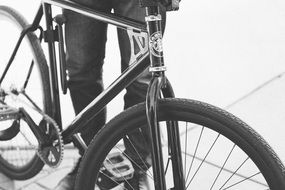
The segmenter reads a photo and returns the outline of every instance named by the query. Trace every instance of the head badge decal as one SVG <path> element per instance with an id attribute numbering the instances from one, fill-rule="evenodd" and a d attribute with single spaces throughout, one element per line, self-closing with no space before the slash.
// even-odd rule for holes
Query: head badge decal
<path id="1" fill-rule="evenodd" d="M 150 41 L 149 44 L 151 53 L 155 56 L 158 57 L 162 57 L 162 50 L 163 52 L 162 43 L 162 36 L 161 32 L 157 32 L 153 33 L 150 37 Z"/>

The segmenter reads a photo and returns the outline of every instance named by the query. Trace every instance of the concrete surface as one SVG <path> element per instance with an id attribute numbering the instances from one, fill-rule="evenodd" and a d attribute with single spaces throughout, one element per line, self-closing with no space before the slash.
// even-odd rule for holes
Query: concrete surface
<path id="1" fill-rule="evenodd" d="M 14 181 L 8 178 L 4 175 L 0 173 L 0 190 L 51 190 L 55 187 L 59 180 L 63 177 L 72 169 L 74 164 L 76 163 L 78 156 L 77 150 L 69 148 L 66 148 L 64 154 L 64 158 L 62 162 L 58 168 L 53 169 L 46 166 L 43 169 L 40 173 L 31 179 L 23 181 Z"/>

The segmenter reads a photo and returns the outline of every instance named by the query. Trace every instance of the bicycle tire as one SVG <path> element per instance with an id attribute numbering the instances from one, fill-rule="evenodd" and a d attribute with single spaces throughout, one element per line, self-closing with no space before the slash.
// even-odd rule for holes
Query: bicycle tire
<path id="1" fill-rule="evenodd" d="M 182 155 L 184 167 L 188 169 L 184 171 L 184 176 L 186 183 L 186 189 L 243 189 L 267 189 L 276 190 L 285 189 L 285 172 L 283 164 L 278 157 L 262 137 L 246 124 L 231 114 L 225 111 L 205 103 L 193 100 L 179 99 L 163 99 L 158 102 L 158 121 L 179 121 L 179 127 L 185 131 L 184 121 L 187 129 L 190 130 L 188 123 L 194 123 L 191 134 L 197 134 L 198 138 L 185 138 L 187 131 L 181 139 L 181 144 L 193 144 L 192 154 Z M 145 103 L 135 106 L 123 112 L 106 124 L 106 125 L 94 138 L 90 144 L 82 160 L 76 182 L 76 189 L 83 189 L 87 190 L 94 189 L 96 180 L 103 162 L 110 151 L 118 148 L 118 142 L 127 134 L 134 130 L 146 126 Z M 245 180 L 248 176 L 247 172 L 253 172 L 253 170 L 259 170 L 260 174 Z M 230 155 L 227 149 L 226 142 L 230 143 L 233 150 Z M 169 176 L 166 181 L 168 190 L 172 187 Z M 207 142 L 216 142 L 210 152 L 206 153 L 211 145 Z M 204 154 L 202 149 L 196 148 L 204 143 L 206 147 Z M 212 149 L 216 150 L 221 147 L 221 150 L 212 155 Z M 244 165 L 243 163 L 247 155 L 252 160 L 249 163 L 247 158 Z M 199 160 L 198 155 L 200 151 L 202 156 Z M 207 175 L 200 175 L 204 170 Z M 234 166 L 230 167 L 228 163 L 232 163 Z M 218 141 L 213 140 L 218 136 Z M 243 183 L 236 184 L 239 180 Z M 183 152 L 187 152 L 190 146 Z M 248 165 L 253 164 L 252 166 L 245 168 Z M 202 130 L 198 130 L 200 125 Z M 206 136 L 206 140 L 201 138 Z M 121 153 L 125 150 L 119 150 Z M 197 168 L 188 172 L 195 167 Z M 240 162 L 236 162 L 241 158 Z M 187 163 L 188 160 L 192 162 Z M 188 158 L 189 155 L 193 156 Z M 226 183 L 225 181 L 230 178 Z"/>
<path id="2" fill-rule="evenodd" d="M 42 161 L 38 156 L 34 147 L 30 147 L 23 150 L 22 154 L 26 151 L 27 160 L 23 161 L 18 161 L 24 163 L 22 165 L 14 163 L 15 156 L 23 156 L 23 155 L 16 155 L 16 153 L 13 153 L 13 159 L 9 156 L 4 155 L 3 151 L 1 152 L 0 161 L 0 171 L 10 178 L 18 180 L 25 180 L 30 178 L 34 176 L 40 172 L 44 165 Z M 42 108 L 45 113 L 50 114 L 51 112 L 51 99 L 49 77 L 48 68 L 46 60 L 41 46 L 38 37 L 33 33 L 28 33 L 24 39 L 27 43 L 30 48 L 32 58 L 38 70 L 36 80 L 39 80 L 39 85 L 42 92 L 41 99 L 43 106 Z M 16 27 L 19 33 L 28 26 L 28 23 L 23 16 L 11 7 L 4 6 L 0 6 L 0 21 L 8 21 L 7 23 L 12 25 Z M 13 138 L 7 143 L 14 143 Z M 0 142 L 0 148 L 3 145 L 3 141 Z M 33 148 L 32 153 L 28 152 L 32 148 Z M 6 28 L 5 26 L 0 30 L 5 30 Z M 18 39 L 19 35 L 14 38 Z M 24 69 L 23 65 L 18 67 L 23 67 L 23 71 Z M 26 123 L 20 123 L 24 125 Z M 9 151 L 13 151 L 11 148 Z M 23 157 L 18 159 L 24 159 Z M 23 132 L 18 133 L 22 134 Z"/>

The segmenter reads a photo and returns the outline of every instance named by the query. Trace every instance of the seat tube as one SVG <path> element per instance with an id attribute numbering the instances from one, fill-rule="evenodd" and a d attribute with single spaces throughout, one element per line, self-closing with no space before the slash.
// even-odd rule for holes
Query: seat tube
<path id="1" fill-rule="evenodd" d="M 149 45 L 150 57 L 151 64 L 149 69 L 152 74 L 152 79 L 149 86 L 146 99 L 146 111 L 149 129 L 151 138 L 152 154 L 152 159 L 153 175 L 155 183 L 155 190 L 166 190 L 166 186 L 162 153 L 162 149 L 160 135 L 160 131 L 157 119 L 157 102 L 160 92 L 160 90 L 163 85 L 165 80 L 164 73 L 165 68 L 163 61 L 162 40 L 161 17 L 158 6 L 152 6 L 150 7 L 146 7 L 146 20 L 149 37 L 148 41 Z"/>
<path id="2" fill-rule="evenodd" d="M 50 61 L 49 67 L 51 80 L 50 82 L 51 86 L 52 106 L 52 116 L 55 120 L 62 130 L 61 110 L 60 105 L 60 100 L 58 82 L 56 59 L 55 46 L 54 41 L 55 41 L 54 37 L 54 33 L 52 17 L 52 12 L 51 5 L 46 3 L 42 4 L 46 22 L 46 39 L 48 47 L 49 57 L 49 63 Z"/>

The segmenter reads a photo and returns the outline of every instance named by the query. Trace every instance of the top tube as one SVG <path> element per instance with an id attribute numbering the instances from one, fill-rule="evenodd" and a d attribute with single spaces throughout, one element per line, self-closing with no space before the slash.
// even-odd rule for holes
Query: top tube
<path id="1" fill-rule="evenodd" d="M 77 3 L 69 1 L 63 0 L 42 0 L 43 3 L 47 3 L 48 4 L 53 5 L 76 12 L 103 22 L 111 24 L 123 29 L 128 30 L 132 30 L 140 32 L 147 32 L 146 26 L 144 22 L 137 21 L 129 18 L 123 17 L 118 15 L 105 13 L 97 10 L 91 9 L 87 7 Z"/>

